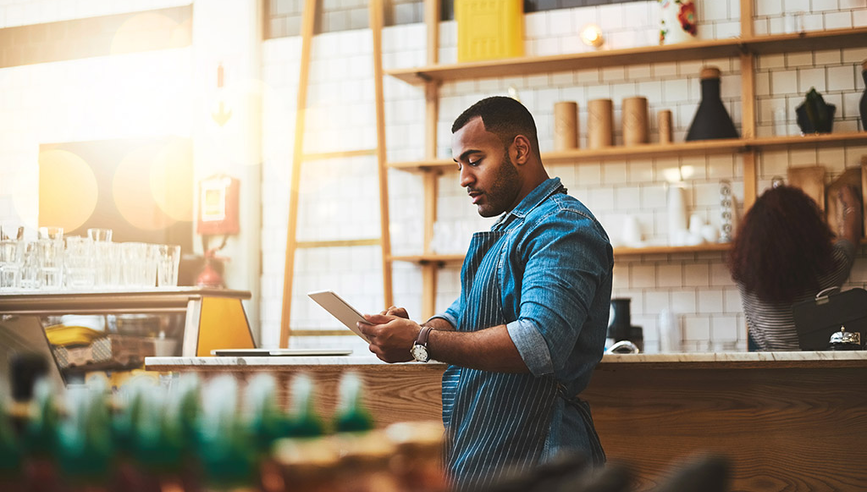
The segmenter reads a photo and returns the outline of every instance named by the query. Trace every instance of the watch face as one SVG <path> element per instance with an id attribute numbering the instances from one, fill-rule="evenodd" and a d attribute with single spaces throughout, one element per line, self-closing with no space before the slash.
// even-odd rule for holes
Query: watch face
<path id="1" fill-rule="evenodd" d="M 416 344 L 411 348 L 411 354 L 416 361 L 423 362 L 427 362 L 429 359 L 429 355 L 427 349 L 424 345 Z"/>

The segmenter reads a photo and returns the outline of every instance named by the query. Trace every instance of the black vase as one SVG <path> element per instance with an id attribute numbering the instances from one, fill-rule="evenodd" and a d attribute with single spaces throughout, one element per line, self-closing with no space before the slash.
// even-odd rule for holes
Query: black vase
<path id="1" fill-rule="evenodd" d="M 739 138 L 739 135 L 730 116 L 721 100 L 720 93 L 720 70 L 715 67 L 705 67 L 702 71 L 700 76 L 701 80 L 702 98 L 686 137 L 686 141 Z"/>
<path id="2" fill-rule="evenodd" d="M 630 298 L 615 298 L 611 300 L 612 313 L 607 332 L 607 337 L 614 342 L 618 342 L 624 340 L 628 340 L 636 344 L 639 348 L 643 350 L 643 331 L 641 327 L 631 325 Z"/>
<path id="3" fill-rule="evenodd" d="M 825 103 L 823 97 L 813 88 L 808 92 L 804 101 L 796 109 L 797 123 L 803 134 L 824 133 L 831 133 L 833 128 L 833 124 L 836 107 L 832 104 Z"/>
<path id="4" fill-rule="evenodd" d="M 862 131 L 867 131 L 867 60 L 865 60 L 862 65 L 862 77 L 865 82 L 865 91 L 860 100 L 860 114 L 862 126 Z"/>

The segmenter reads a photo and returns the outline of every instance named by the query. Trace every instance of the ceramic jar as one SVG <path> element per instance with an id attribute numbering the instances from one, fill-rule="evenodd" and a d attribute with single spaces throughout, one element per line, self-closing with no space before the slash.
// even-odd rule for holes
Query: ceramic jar
<path id="1" fill-rule="evenodd" d="M 644 97 L 632 97 L 623 99 L 622 108 L 622 127 L 624 146 L 630 146 L 648 143 L 648 100 Z"/>
<path id="2" fill-rule="evenodd" d="M 554 151 L 564 151 L 578 148 L 578 106 L 576 102 L 565 101 L 555 103 L 554 108 Z"/>
<path id="3" fill-rule="evenodd" d="M 588 102 L 588 147 L 592 149 L 613 146 L 613 103 L 611 99 L 596 99 Z"/>

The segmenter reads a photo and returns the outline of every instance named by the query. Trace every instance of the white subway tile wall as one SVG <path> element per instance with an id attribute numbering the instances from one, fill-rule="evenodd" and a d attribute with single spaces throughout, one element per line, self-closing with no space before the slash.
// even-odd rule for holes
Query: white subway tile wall
<path id="1" fill-rule="evenodd" d="M 144 136 L 158 128 L 161 134 L 190 135 L 192 116 L 177 119 L 175 109 L 196 98 L 189 79 L 171 75 L 188 72 L 192 53 L 188 48 L 1 69 L 0 81 L 0 221 L 35 221 L 36 155 L 39 143 Z M 451 120 L 477 99 L 515 89 L 537 118 L 542 150 L 552 150 L 553 102 L 570 99 L 579 103 L 580 146 L 586 146 L 587 100 L 603 97 L 615 100 L 615 142 L 621 145 L 620 110 L 622 98 L 638 94 L 649 98 L 651 142 L 658 141 L 656 112 L 672 109 L 675 140 L 682 142 L 700 98 L 698 74 L 704 64 L 716 65 L 723 71 L 722 96 L 738 128 L 741 122 L 739 59 L 722 59 L 658 64 L 448 83 L 441 88 L 437 155 L 449 158 Z M 618 258 L 613 295 L 632 298 L 633 324 L 644 326 L 647 351 L 657 350 L 657 318 L 662 308 L 678 313 L 688 350 L 745 348 L 745 328 L 739 296 L 728 274 L 722 252 Z M 743 202 L 743 160 L 738 156 L 709 156 L 549 165 L 550 174 L 560 176 L 572 194 L 587 203 L 616 242 L 620 241 L 625 216 L 636 216 L 646 241 L 661 243 L 667 238 L 666 175 L 679 170 L 690 185 L 687 201 L 691 211 L 709 223 L 717 223 L 716 199 L 720 179 L 732 180 L 738 201 Z M 299 37 L 271 39 L 263 43 L 263 132 L 261 330 L 264 346 L 277 346 L 279 337 L 300 41 Z M 371 31 L 358 30 L 320 35 L 315 38 L 304 146 L 307 153 L 372 148 L 376 144 Z M 794 112 L 811 86 L 822 92 L 827 101 L 837 106 L 834 131 L 861 131 L 857 106 L 865 87 L 859 69 L 867 48 L 761 56 L 756 69 L 758 136 L 799 133 Z M 379 236 L 379 209 L 375 158 L 365 157 L 307 163 L 299 208 L 299 239 L 311 241 Z M 293 291 L 292 326 L 301 329 L 336 329 L 337 322 L 306 298 L 306 291 L 333 288 L 364 312 L 383 309 L 381 263 L 378 246 L 298 250 Z M 599 23 L 609 49 L 657 44 L 658 2 L 650 1 L 532 13 L 525 17 L 527 55 L 589 52 L 576 35 L 587 23 Z M 756 35 L 867 26 L 867 4 L 862 0 L 757 0 Z M 189 0 L 134 0 L 75 2 L 52 0 L 0 1 L 0 28 L 191 4 Z M 384 77 L 387 156 L 393 162 L 423 158 L 424 90 Z M 394 254 L 418 254 L 422 248 L 422 181 L 415 175 L 390 170 L 390 227 Z M 852 146 L 836 149 L 782 150 L 762 153 L 758 161 L 759 191 L 792 166 L 823 164 L 832 176 L 859 164 L 867 146 Z M 425 65 L 425 26 L 415 24 L 386 28 L 383 34 L 383 61 L 386 69 Z M 697 1 L 700 39 L 722 39 L 739 35 L 740 3 L 736 0 Z M 439 179 L 439 220 L 484 230 L 492 221 L 479 219 L 451 172 Z M 394 264 L 394 300 L 418 317 L 421 304 L 421 274 L 412 263 Z M 438 272 L 437 309 L 444 309 L 459 295 L 459 267 L 447 267 Z M 439 62 L 454 63 L 457 55 L 455 22 L 440 23 Z M 294 346 L 342 345 L 367 350 L 356 337 L 297 337 Z M 111 108 L 94 104 L 103 84 L 127 87 L 131 97 L 118 99 Z M 867 261 L 858 258 L 848 285 L 867 285 Z M 112 114 L 139 115 L 135 118 L 116 119 Z M 86 79 L 88 73 L 102 73 L 99 79 Z"/>
<path id="2" fill-rule="evenodd" d="M 699 72 L 704 65 L 717 65 L 722 71 L 722 97 L 739 130 L 741 125 L 739 59 L 717 59 L 445 83 L 440 91 L 437 156 L 450 159 L 450 122 L 477 99 L 515 89 L 536 118 L 542 151 L 552 150 L 553 103 L 568 99 L 579 103 L 580 147 L 586 147 L 587 101 L 601 97 L 615 100 L 615 143 L 621 146 L 620 109 L 622 98 L 637 95 L 649 98 L 650 142 L 659 141 L 655 114 L 661 109 L 672 109 L 675 141 L 683 141 L 700 98 Z M 657 317 L 664 308 L 678 315 L 687 351 L 746 349 L 745 324 L 739 295 L 725 266 L 725 253 L 692 253 L 619 258 L 614 273 L 614 296 L 632 298 L 633 325 L 643 326 L 647 352 L 658 350 Z M 739 205 L 743 202 L 743 159 L 737 155 L 594 162 L 548 165 L 550 174 L 561 177 L 571 193 L 586 203 L 602 222 L 615 244 L 619 242 L 625 216 L 637 217 L 646 242 L 663 244 L 667 238 L 666 175 L 679 171 L 689 184 L 688 207 L 708 223 L 719 225 L 717 202 L 720 179 L 731 180 Z M 785 128 L 786 134 L 798 134 L 793 110 L 812 86 L 838 107 L 834 131 L 859 130 L 857 103 L 864 89 L 859 68 L 867 49 L 762 56 L 757 63 L 758 135 L 772 135 L 775 128 Z M 657 44 L 657 2 L 651 1 L 535 13 L 525 16 L 526 54 L 541 55 L 590 51 L 575 36 L 582 26 L 592 22 L 600 24 L 610 49 Z M 270 251 L 263 276 L 263 332 L 276 333 L 281 299 L 282 249 L 285 245 L 286 192 L 291 155 L 292 122 L 282 122 L 279 128 L 264 127 L 267 158 L 264 187 L 273 188 L 264 205 L 265 215 L 278 214 L 263 231 L 263 242 Z M 384 84 L 389 162 L 423 159 L 424 90 L 385 76 Z M 381 281 L 375 268 L 364 269 L 370 280 L 340 283 L 330 265 L 308 256 L 293 297 L 293 320 L 311 327 L 334 327 L 334 323 L 309 304 L 296 313 L 304 287 L 342 285 L 344 294 L 363 309 L 379 310 Z M 760 0 L 755 25 L 758 34 L 770 33 L 789 11 L 804 10 L 806 15 L 793 19 L 811 30 L 857 26 L 865 2 L 838 0 L 826 2 L 790 0 Z M 395 254 L 421 253 L 422 179 L 409 173 L 389 171 L 392 248 Z M 347 106 L 369 104 L 369 94 L 353 93 L 352 100 L 337 101 L 341 94 L 322 93 L 319 103 L 335 112 L 320 129 L 310 128 L 304 145 L 321 145 L 320 151 L 340 150 L 376 120 L 372 109 L 349 118 Z M 833 175 L 858 165 L 867 148 L 854 147 L 766 152 L 759 159 L 759 189 L 766 189 L 774 175 L 784 175 L 789 166 L 823 163 Z M 355 225 L 339 212 L 350 206 L 365 210 L 353 216 L 375 217 L 378 209 L 345 199 L 347 194 L 376 195 L 376 182 L 359 188 L 348 179 L 324 191 L 323 211 L 305 219 L 303 233 L 330 235 Z M 355 62 L 354 69 L 318 82 L 325 86 L 343 81 L 344 96 L 353 84 L 369 85 L 369 50 L 363 40 L 368 30 L 334 34 L 333 49 L 321 49 L 322 61 L 336 68 Z M 384 68 L 403 68 L 425 65 L 423 25 L 388 27 L 383 34 Z M 716 39 L 739 35 L 739 2 L 706 0 L 699 3 L 699 38 Z M 445 172 L 439 180 L 438 219 L 444 222 L 470 222 L 484 230 L 491 222 L 479 219 L 458 185 L 456 172 Z M 394 300 L 418 317 L 422 280 L 417 266 L 396 262 L 394 270 Z M 266 42 L 265 67 L 297 67 L 297 40 L 279 39 Z M 459 267 L 447 267 L 438 272 L 437 310 L 445 309 L 459 294 Z M 440 23 L 439 63 L 456 62 L 456 23 Z M 859 257 L 849 284 L 867 285 L 867 261 Z M 277 83 L 265 80 L 284 99 L 294 99 L 295 79 Z M 337 342 L 331 337 L 314 337 L 293 343 L 318 344 Z M 366 265 L 379 265 L 377 253 L 371 252 Z M 329 136 L 314 137 L 318 130 Z"/>

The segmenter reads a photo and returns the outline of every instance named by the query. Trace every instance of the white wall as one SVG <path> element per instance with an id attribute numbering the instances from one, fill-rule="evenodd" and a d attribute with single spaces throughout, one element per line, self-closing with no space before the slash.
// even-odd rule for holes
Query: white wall
<path id="1" fill-rule="evenodd" d="M 536 117 L 542 150 L 552 150 L 553 103 L 560 100 L 576 100 L 580 106 L 580 128 L 586 129 L 586 102 L 607 96 L 615 101 L 616 124 L 619 128 L 619 103 L 624 96 L 641 95 L 649 98 L 651 115 L 664 108 L 674 111 L 675 140 L 682 142 L 700 98 L 699 71 L 707 63 L 722 69 L 722 96 L 738 128 L 741 121 L 739 59 L 722 59 L 658 64 L 444 84 L 441 89 L 438 155 L 450 158 L 450 124 L 463 109 L 482 97 L 505 93 L 511 85 Z M 663 307 L 680 314 L 688 350 L 745 348 L 745 327 L 739 295 L 726 270 L 723 253 L 690 254 L 644 255 L 616 263 L 614 296 L 632 297 L 633 323 L 644 327 L 649 351 L 656 350 L 656 319 Z M 737 155 L 633 160 L 549 166 L 550 174 L 560 176 L 572 193 L 591 208 L 616 242 L 625 214 L 638 215 L 646 238 L 659 241 L 666 237 L 665 170 L 691 168 L 689 206 L 710 221 L 716 220 L 719 180 L 732 180 L 739 203 L 743 201 L 743 160 Z M 300 41 L 294 38 L 265 41 L 264 77 L 273 90 L 273 103 L 266 103 L 263 249 L 266 273 L 263 278 L 263 331 L 276 343 L 279 324 L 291 146 Z M 324 152 L 374 144 L 369 30 L 317 36 L 315 60 L 320 60 L 311 88 L 318 99 L 314 126 L 327 120 L 328 131 L 309 131 L 304 145 Z M 860 78 L 860 62 L 867 57 L 867 50 L 851 49 L 817 53 L 762 57 L 758 63 L 759 132 L 774 131 L 768 108 L 781 103 L 790 109 L 803 97 L 803 87 L 825 80 L 823 93 L 838 104 L 837 130 L 852 131 L 857 128 L 857 101 L 864 88 Z M 657 43 L 657 1 L 534 13 L 525 16 L 527 54 L 545 55 L 589 50 L 574 35 L 584 24 L 596 21 L 613 49 Z M 296 264 L 303 266 L 294 289 L 292 325 L 299 328 L 338 327 L 328 315 L 304 298 L 305 289 L 334 288 L 363 310 L 381 309 L 381 280 L 377 247 L 364 251 L 300 251 Z M 335 238 L 344 230 L 377 235 L 376 183 L 354 181 L 344 178 L 320 185 L 305 198 L 329 209 L 303 225 L 300 235 Z M 423 155 L 424 96 L 422 89 L 385 77 L 388 160 L 393 162 L 420 159 Z M 389 171 L 392 248 L 395 254 L 421 252 L 422 190 L 420 178 L 407 172 Z M 858 164 L 867 147 L 850 148 L 767 152 L 759 160 L 760 190 L 790 165 L 825 164 L 833 175 Z M 424 25 L 390 27 L 383 32 L 384 65 L 390 69 L 425 65 Z M 698 5 L 700 38 L 717 39 L 739 35 L 739 1 L 704 0 Z M 807 29 L 866 26 L 867 3 L 850 1 L 814 2 L 816 11 L 805 15 Z M 439 219 L 454 224 L 462 220 L 484 229 L 490 221 L 479 220 L 458 185 L 456 173 L 445 173 L 440 180 Z M 417 316 L 420 310 L 421 276 L 417 266 L 395 263 L 394 300 Z M 445 268 L 439 274 L 438 310 L 444 308 L 459 295 L 459 268 Z M 455 22 L 441 23 L 440 63 L 456 61 Z M 781 2 L 762 0 L 755 29 L 762 34 L 763 22 L 775 27 L 783 10 L 764 6 Z M 364 351 L 365 346 L 350 338 L 314 337 L 294 340 L 297 345 L 350 345 Z M 853 271 L 852 284 L 867 284 L 867 262 L 860 257 Z M 764 82 L 781 76 L 796 81 L 794 86 Z M 655 118 L 651 118 L 651 141 L 657 141 Z M 349 162 L 329 164 L 336 169 L 350 169 Z M 582 129 L 581 146 L 586 143 L 586 131 Z"/>

